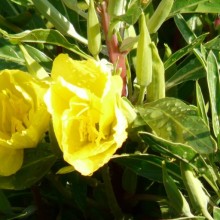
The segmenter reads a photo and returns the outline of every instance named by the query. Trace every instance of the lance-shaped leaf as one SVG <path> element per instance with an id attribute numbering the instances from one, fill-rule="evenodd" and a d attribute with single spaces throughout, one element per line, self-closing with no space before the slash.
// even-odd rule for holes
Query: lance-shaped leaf
<path id="1" fill-rule="evenodd" d="M 145 143 L 149 145 L 156 151 L 162 154 L 163 155 L 174 158 L 189 164 L 194 169 L 200 174 L 198 175 L 202 175 L 214 190 L 218 193 L 219 188 L 218 187 L 216 183 L 217 179 L 216 175 L 215 175 L 212 167 L 207 164 L 202 156 L 191 147 L 187 145 L 179 143 L 175 143 L 170 141 L 168 141 L 146 132 L 139 132 L 139 134 L 142 139 Z"/>
<path id="2" fill-rule="evenodd" d="M 197 107 L 188 105 L 178 99 L 172 98 L 164 98 L 151 103 L 148 103 L 142 106 L 138 107 L 138 110 L 143 119 L 159 137 L 178 143 L 182 143 L 190 146 L 194 149 L 201 154 L 208 154 L 213 153 L 217 150 L 216 144 L 212 138 L 208 127 L 202 119 L 202 118 L 198 116 Z"/>
<path id="3" fill-rule="evenodd" d="M 196 96 L 198 111 L 198 115 L 199 113 L 200 117 L 202 117 L 206 124 L 209 126 L 209 121 L 206 110 L 205 102 L 203 96 L 202 91 L 198 82 L 197 80 L 196 85 Z"/>
<path id="4" fill-rule="evenodd" d="M 172 16 L 178 13 L 219 13 L 220 8 L 220 4 L 219 0 L 189 0 L 185 1 L 179 0 L 175 0 L 170 15 L 171 16 Z"/>
<path id="5" fill-rule="evenodd" d="M 147 154 L 139 154 L 141 155 L 135 154 L 126 154 L 124 155 L 118 155 L 113 158 L 112 161 L 116 162 L 121 165 L 122 165 L 131 170 L 138 175 L 149 179 L 155 181 L 159 182 L 163 182 L 162 177 L 162 162 L 164 158 L 158 156 Z M 175 180 L 181 184 L 182 182 L 180 174 L 180 170 L 178 166 L 174 163 L 167 163 L 167 170 L 172 177 L 176 179 Z"/>
<path id="6" fill-rule="evenodd" d="M 201 64 L 199 60 L 196 58 L 188 60 L 188 63 L 187 63 L 181 68 L 171 77 L 166 81 L 166 88 L 167 90 L 181 83 L 191 80 L 196 80 L 202 78 L 206 76 L 206 72 L 204 68 Z"/>
<path id="7" fill-rule="evenodd" d="M 29 30 L 22 32 L 18 34 L 9 34 L 1 29 L 0 28 L 0 33 L 13 44 L 18 44 L 23 42 L 30 43 L 37 43 L 50 44 L 60 46 L 65 48 L 73 52 L 86 59 L 91 58 L 90 56 L 85 53 L 77 46 L 68 42 L 64 36 L 58 31 L 57 30 L 43 29 L 36 29 L 29 31 Z"/>
<path id="8" fill-rule="evenodd" d="M 33 75 L 38 77 L 39 79 L 43 79 L 48 77 L 49 75 L 42 66 L 31 57 L 24 46 L 21 43 L 19 46 L 24 56 L 25 62 L 26 60 L 26 65 L 29 73 Z"/>
<path id="9" fill-rule="evenodd" d="M 179 60 L 189 53 L 196 47 L 202 43 L 207 35 L 208 34 L 205 34 L 201 35 L 197 38 L 190 44 L 184 47 L 177 51 L 168 58 L 164 64 L 165 69 L 167 69 Z"/>
<path id="10" fill-rule="evenodd" d="M 88 44 L 87 39 L 86 39 L 77 33 L 73 25 L 69 22 L 67 18 L 60 13 L 49 1 L 45 0 L 32 0 L 34 4 L 34 6 L 38 9 L 41 14 L 45 16 L 55 27 L 58 30 L 63 34 L 69 36 L 70 36 L 81 42 L 85 44 Z"/>
<path id="11" fill-rule="evenodd" d="M 220 115 L 220 80 L 219 75 L 218 64 L 215 56 L 213 52 L 211 50 L 208 55 L 207 62 L 207 80 L 209 92 L 211 109 L 212 116 L 212 120 L 213 130 L 216 137 L 219 135 L 220 123 L 219 117 Z"/>

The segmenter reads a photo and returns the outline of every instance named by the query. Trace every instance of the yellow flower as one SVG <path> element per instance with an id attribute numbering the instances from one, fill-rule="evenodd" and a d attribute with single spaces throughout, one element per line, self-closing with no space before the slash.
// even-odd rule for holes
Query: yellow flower
<path id="1" fill-rule="evenodd" d="M 61 54 L 54 60 L 52 71 L 52 77 L 53 81 L 50 90 L 45 98 L 49 111 L 52 115 L 53 124 L 56 137 L 60 147 L 63 152 L 64 159 L 83 175 L 90 175 L 109 161 L 111 157 L 127 138 L 127 120 L 120 108 L 122 100 L 120 96 L 122 88 L 122 81 L 119 75 L 112 76 L 110 71 L 104 63 L 92 60 L 82 61 L 73 60 L 65 54 Z"/>
<path id="2" fill-rule="evenodd" d="M 27 73 L 19 70 L 4 70 L 0 72 L 0 162 L 0 175 L 7 176 L 15 173 L 21 168 L 23 161 L 23 152 L 24 148 L 31 148 L 36 147 L 43 134 L 47 129 L 50 117 L 49 113 L 47 111 L 43 98 L 48 89 L 48 85 L 38 80 Z"/>

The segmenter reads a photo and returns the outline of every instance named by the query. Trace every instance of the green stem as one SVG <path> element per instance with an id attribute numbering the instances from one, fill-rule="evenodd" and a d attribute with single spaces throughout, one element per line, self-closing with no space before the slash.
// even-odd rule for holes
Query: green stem
<path id="1" fill-rule="evenodd" d="M 129 64 L 128 59 L 127 57 L 126 59 L 126 65 L 127 69 L 126 67 L 127 72 L 126 70 L 127 80 L 128 93 L 128 97 L 130 101 L 132 99 L 133 91 L 132 84 L 131 73 Z"/>
<path id="2" fill-rule="evenodd" d="M 110 209 L 116 220 L 120 220 L 123 219 L 123 214 L 119 206 L 116 198 L 114 193 L 112 185 L 109 171 L 109 167 L 107 165 L 102 168 L 102 177 L 104 182 L 106 195 L 107 197 Z"/>
<path id="3" fill-rule="evenodd" d="M 146 86 L 140 86 L 140 89 L 137 103 L 139 105 L 143 104 L 144 99 L 146 90 Z"/>

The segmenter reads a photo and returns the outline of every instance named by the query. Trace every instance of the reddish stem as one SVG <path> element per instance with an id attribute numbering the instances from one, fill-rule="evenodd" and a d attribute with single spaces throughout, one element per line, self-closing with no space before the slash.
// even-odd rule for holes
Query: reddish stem
<path id="1" fill-rule="evenodd" d="M 108 34 L 109 30 L 110 20 L 109 16 L 107 12 L 107 4 L 104 0 L 101 5 L 101 9 L 102 25 L 104 32 L 109 55 L 110 62 L 111 62 L 115 65 L 117 64 L 116 68 L 117 70 L 121 70 L 121 75 L 123 82 L 122 96 L 126 96 L 127 92 L 126 85 L 127 87 L 126 74 L 126 65 L 125 54 L 120 52 L 117 37 L 115 34 L 113 35 L 109 38 Z"/>

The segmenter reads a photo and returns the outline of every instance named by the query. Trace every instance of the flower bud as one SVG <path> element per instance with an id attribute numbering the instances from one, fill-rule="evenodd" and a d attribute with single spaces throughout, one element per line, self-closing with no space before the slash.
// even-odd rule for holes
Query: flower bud
<path id="1" fill-rule="evenodd" d="M 147 28 L 144 14 L 142 13 L 141 17 L 140 18 L 140 33 L 138 41 L 137 51 L 136 64 L 136 73 L 137 81 L 138 85 L 145 87 L 146 87 L 151 83 L 152 79 L 152 55 L 151 48 L 150 43 L 151 45 L 151 39 Z"/>
<path id="2" fill-rule="evenodd" d="M 90 0 L 88 12 L 87 28 L 88 40 L 88 46 L 89 50 L 94 57 L 96 58 L 101 49 L 101 40 L 100 25 L 96 11 L 94 5 L 94 1 L 92 0 Z"/>
<path id="3" fill-rule="evenodd" d="M 158 6 L 150 19 L 148 20 L 147 25 L 148 29 L 150 33 L 154 33 L 158 31 L 158 30 L 162 24 L 167 18 L 172 8 L 174 0 L 162 0 Z"/>
<path id="4" fill-rule="evenodd" d="M 154 42 L 151 43 L 152 53 L 152 81 L 147 88 L 147 101 L 149 102 L 158 100 L 158 99 L 166 97 L 165 96 L 165 74 L 164 65 L 161 59 L 160 58 L 157 48 Z"/>

